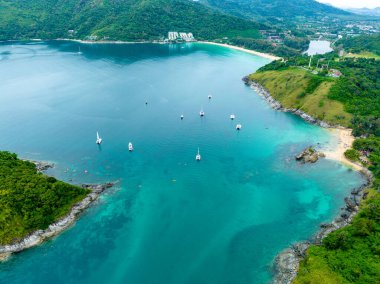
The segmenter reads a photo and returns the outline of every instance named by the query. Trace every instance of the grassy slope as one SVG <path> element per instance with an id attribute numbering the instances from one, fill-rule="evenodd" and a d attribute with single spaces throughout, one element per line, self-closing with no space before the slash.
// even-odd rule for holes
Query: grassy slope
<path id="1" fill-rule="evenodd" d="M 334 79 L 331 79 L 321 82 L 319 86 L 310 94 L 305 94 L 305 91 L 313 75 L 302 69 L 296 68 L 291 68 L 291 69 L 279 71 L 268 71 L 255 73 L 250 75 L 249 78 L 258 82 L 266 88 L 270 92 L 272 96 L 287 108 L 298 108 L 314 117 L 325 121 L 334 125 L 340 124 L 338 125 L 348 126 L 352 117 L 352 115 L 346 112 L 342 103 L 326 98 L 330 88 L 334 83 Z"/>
<path id="2" fill-rule="evenodd" d="M 19 160 L 15 154 L 11 154 L 7 152 L 0 151 L 0 245 L 7 244 L 21 239 L 36 230 L 46 228 L 52 223 L 65 215 L 69 212 L 73 205 L 83 199 L 90 192 L 88 190 L 59 181 L 52 177 L 48 177 L 37 172 L 34 164 L 26 161 Z"/>

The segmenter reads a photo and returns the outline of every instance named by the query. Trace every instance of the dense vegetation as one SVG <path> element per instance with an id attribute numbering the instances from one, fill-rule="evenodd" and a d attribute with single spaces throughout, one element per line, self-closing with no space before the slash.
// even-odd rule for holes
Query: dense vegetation
<path id="1" fill-rule="evenodd" d="M 274 17 L 292 18 L 298 16 L 317 16 L 323 14 L 346 15 L 350 13 L 318 2 L 313 0 L 286 0 L 288 1 L 280 0 L 231 0 L 227 1 L 223 0 L 200 0 L 203 2 L 224 12 L 239 16 L 243 16 L 249 18 Z"/>
<path id="2" fill-rule="evenodd" d="M 306 38 L 304 39 L 298 38 L 290 39 L 286 39 L 283 44 L 277 44 L 263 39 L 247 38 L 240 35 L 236 37 L 229 40 L 229 43 L 249 49 L 256 50 L 277 55 L 282 57 L 297 56 L 308 47 L 309 42 Z"/>
<path id="3" fill-rule="evenodd" d="M 352 53 L 359 54 L 363 52 L 371 52 L 380 56 L 380 37 L 379 33 L 374 35 L 363 35 L 351 38 L 345 38 L 340 40 L 335 44 L 338 45 L 342 45 L 346 52 L 350 52 Z"/>
<path id="4" fill-rule="evenodd" d="M 88 190 L 65 183 L 37 172 L 34 164 L 30 162 L 18 159 L 16 155 L 8 152 L 0 151 L 0 244 L 3 245 L 19 240 L 37 229 L 45 229 L 57 219 L 67 214 L 73 205 L 82 199 L 88 194 Z"/>
<path id="5" fill-rule="evenodd" d="M 354 283 L 359 284 L 376 283 L 380 283 L 380 195 L 376 190 L 370 191 L 366 201 L 362 204 L 360 212 L 354 219 L 351 225 L 330 234 L 324 239 L 322 245 L 318 246 L 312 246 L 308 249 L 307 256 L 301 263 L 299 272 L 294 284 L 318 284 L 322 283 L 331 284 Z"/>
<path id="6" fill-rule="evenodd" d="M 262 25 L 246 20 L 227 15 L 211 9 L 199 3 L 185 0 L 129 0 L 125 1 L 119 0 L 102 0 L 98 1 L 86 0 L 35 0 L 31 1 L 17 0 L 0 0 L 0 40 L 42 38 L 62 38 L 72 37 L 82 39 L 91 35 L 97 35 L 98 39 L 121 40 L 151 40 L 166 36 L 169 31 L 193 32 L 198 39 L 211 39 L 221 37 L 233 33 L 248 33 L 258 35 L 257 31 Z"/>

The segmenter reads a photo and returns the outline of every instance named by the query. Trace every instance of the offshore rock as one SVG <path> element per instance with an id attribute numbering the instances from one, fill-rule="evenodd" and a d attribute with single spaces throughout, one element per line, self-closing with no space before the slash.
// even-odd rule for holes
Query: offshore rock
<path id="1" fill-rule="evenodd" d="M 320 157 L 324 157 L 326 156 L 322 153 L 317 151 L 313 148 L 311 147 L 307 147 L 309 148 L 304 149 L 301 153 L 295 156 L 295 159 L 298 161 L 305 163 L 315 163 Z"/>

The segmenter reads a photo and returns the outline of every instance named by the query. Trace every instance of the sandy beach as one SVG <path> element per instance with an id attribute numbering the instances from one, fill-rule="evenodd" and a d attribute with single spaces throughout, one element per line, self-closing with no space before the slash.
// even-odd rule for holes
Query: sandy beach
<path id="1" fill-rule="evenodd" d="M 279 57 L 269 54 L 260 52 L 231 45 L 227 44 L 218 43 L 205 41 L 196 41 L 192 43 L 197 43 L 215 45 L 233 49 L 245 52 L 251 54 L 266 58 L 272 60 L 278 60 L 283 58 Z M 59 38 L 55 40 L 60 40 L 77 42 L 87 44 L 135 44 L 148 43 L 161 44 L 165 44 L 160 42 L 143 41 L 139 42 L 121 41 L 111 41 L 103 40 L 95 41 L 85 40 L 75 39 Z"/>
<path id="2" fill-rule="evenodd" d="M 327 130 L 331 133 L 331 135 L 335 136 L 338 142 L 336 146 L 335 144 L 335 150 L 334 148 L 330 146 L 324 153 L 325 153 L 327 159 L 330 159 L 338 161 L 358 171 L 365 169 L 360 165 L 350 161 L 344 156 L 344 152 L 348 149 L 351 148 L 353 143 L 355 139 L 353 135 L 352 136 L 352 131 L 351 129 L 347 129 L 332 128 Z"/>
<path id="3" fill-rule="evenodd" d="M 200 41 L 197 43 L 209 44 L 214 45 L 221 46 L 237 50 L 252 54 L 266 58 L 272 60 L 278 60 L 282 58 L 269 54 L 256 51 L 247 49 L 240 47 L 235 46 L 227 44 L 218 43 L 205 41 Z"/>

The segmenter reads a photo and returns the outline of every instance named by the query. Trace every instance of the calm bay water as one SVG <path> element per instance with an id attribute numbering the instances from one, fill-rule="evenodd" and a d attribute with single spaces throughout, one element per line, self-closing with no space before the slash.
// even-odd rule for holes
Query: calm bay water
<path id="1" fill-rule="evenodd" d="M 78 43 L 64 42 L 36 43 L 0 45 L 0 149 L 14 151 L 24 158 L 55 161 L 56 167 L 49 173 L 72 183 L 118 181 L 118 185 L 104 194 L 97 203 L 86 211 L 72 228 L 40 246 L 15 255 L 7 262 L 0 265 L 0 283 L 265 283 L 271 279 L 271 264 L 276 254 L 293 242 L 310 238 L 317 230 L 320 223 L 331 220 L 343 204 L 343 199 L 353 187 L 360 185 L 362 180 L 358 174 L 332 161 L 323 160 L 313 165 L 298 165 L 292 157 L 307 145 L 331 143 L 331 138 L 325 130 L 308 124 L 296 117 L 270 109 L 263 100 L 241 82 L 241 78 L 267 63 L 266 59 L 221 47 L 198 44 L 178 45 L 158 45 L 146 44 L 114 45 L 104 44 L 82 45 L 79 53 Z M 95 143 L 97 129 L 104 139 L 100 148 Z M 195 162 L 197 147 L 201 150 L 202 162 Z M 127 149 L 129 140 L 134 143 L 135 151 L 130 154 Z M 198 114 L 202 107 L 207 115 L 202 120 Z M 236 122 L 244 126 L 240 133 L 235 130 Z M 232 123 L 229 119 L 231 112 L 238 116 Z M 214 96 L 210 102 L 207 97 L 210 92 Z M 185 120 L 179 120 L 182 112 Z"/>

